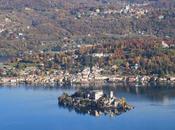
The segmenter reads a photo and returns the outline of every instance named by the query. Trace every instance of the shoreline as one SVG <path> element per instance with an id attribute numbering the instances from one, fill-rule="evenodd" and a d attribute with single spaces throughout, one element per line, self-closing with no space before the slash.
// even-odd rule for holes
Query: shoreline
<path id="1" fill-rule="evenodd" d="M 56 76 L 51 78 L 47 78 L 49 77 L 48 75 L 44 77 L 45 76 L 33 76 L 29 75 L 28 77 L 0 77 L 0 85 L 19 85 L 21 84 L 39 86 L 37 85 L 58 86 L 64 87 L 69 86 L 74 86 L 79 88 L 95 86 L 93 87 L 98 88 L 106 85 L 115 86 L 141 86 L 143 87 L 161 85 L 170 85 L 175 86 L 175 77 L 162 78 L 147 76 L 140 76 L 140 79 L 138 79 L 138 76 L 121 76 L 120 79 L 111 81 L 110 79 L 110 75 L 107 79 L 103 79 L 83 80 L 79 80 L 79 82 L 76 81 L 79 79 L 70 79 L 72 78 L 67 79 L 66 81 L 64 76 L 62 80 L 60 78 Z"/>

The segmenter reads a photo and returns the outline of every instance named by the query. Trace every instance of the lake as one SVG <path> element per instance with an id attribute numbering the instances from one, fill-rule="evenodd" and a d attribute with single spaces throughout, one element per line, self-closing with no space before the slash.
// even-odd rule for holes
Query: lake
<path id="1" fill-rule="evenodd" d="M 110 89 L 114 90 L 115 95 L 119 97 L 125 97 L 128 103 L 134 105 L 135 109 L 132 110 L 115 117 L 105 116 L 96 117 L 88 115 L 79 114 L 74 111 L 69 111 L 68 109 L 60 108 L 57 100 L 58 96 L 65 92 L 72 93 L 76 90 L 72 88 L 67 89 L 55 88 L 40 87 L 25 86 L 22 85 L 14 87 L 0 87 L 0 130 L 118 130 L 156 130 L 154 129 L 163 130 L 175 130 L 175 89 L 171 87 L 162 88 L 158 87 L 148 88 L 136 87 L 132 87 L 128 88 L 120 87 L 116 89 Z M 109 89 L 104 89 L 104 91 L 108 91 Z"/>
<path id="2" fill-rule="evenodd" d="M 14 57 L 11 56 L 0 56 L 0 63 L 3 63 L 8 61 L 12 58 Z"/>

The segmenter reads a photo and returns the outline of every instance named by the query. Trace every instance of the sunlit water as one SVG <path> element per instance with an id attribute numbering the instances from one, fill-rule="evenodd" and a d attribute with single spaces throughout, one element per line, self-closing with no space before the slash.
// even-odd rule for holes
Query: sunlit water
<path id="1" fill-rule="evenodd" d="M 72 93 L 76 90 L 72 89 L 61 89 L 35 88 L 20 86 L 22 87 L 0 87 L 0 130 L 175 130 L 175 89 L 171 88 L 165 89 L 156 88 L 152 89 L 147 89 L 131 88 L 129 89 L 123 88 L 115 90 L 115 94 L 119 97 L 125 97 L 127 101 L 131 104 L 135 106 L 135 109 L 127 112 L 115 117 L 104 116 L 98 117 L 93 117 L 95 116 L 77 114 L 76 112 L 66 109 L 58 107 L 57 102 L 57 97 L 64 92 Z"/>

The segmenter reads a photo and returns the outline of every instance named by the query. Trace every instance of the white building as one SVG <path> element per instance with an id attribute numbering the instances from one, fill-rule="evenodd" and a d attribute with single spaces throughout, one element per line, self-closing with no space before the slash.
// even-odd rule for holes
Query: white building
<path id="1" fill-rule="evenodd" d="M 92 93 L 90 95 L 91 98 L 97 100 L 102 97 L 104 93 L 102 93 L 104 92 L 99 90 L 96 90 L 92 91 Z"/>
<path id="2" fill-rule="evenodd" d="M 162 44 L 163 48 L 169 48 L 169 45 L 164 41 L 162 41 Z"/>

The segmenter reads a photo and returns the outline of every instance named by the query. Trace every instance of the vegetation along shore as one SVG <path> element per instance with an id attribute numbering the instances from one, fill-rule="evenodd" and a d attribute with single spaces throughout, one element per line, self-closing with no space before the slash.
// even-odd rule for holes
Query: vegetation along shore
<path id="1" fill-rule="evenodd" d="M 0 83 L 3 84 L 13 83 L 16 84 L 22 83 L 31 84 L 57 84 L 61 85 L 84 84 L 90 84 L 97 83 L 95 84 L 116 83 L 133 83 L 137 84 L 146 85 L 150 83 L 168 83 L 175 84 L 175 51 L 174 42 L 170 40 L 162 40 L 148 37 L 150 38 L 144 39 L 139 39 L 121 40 L 114 44 L 90 45 L 81 45 L 78 49 L 72 50 L 63 51 L 55 52 L 42 52 L 27 54 L 22 54 L 18 56 L 13 57 L 9 60 L 0 64 Z"/>

